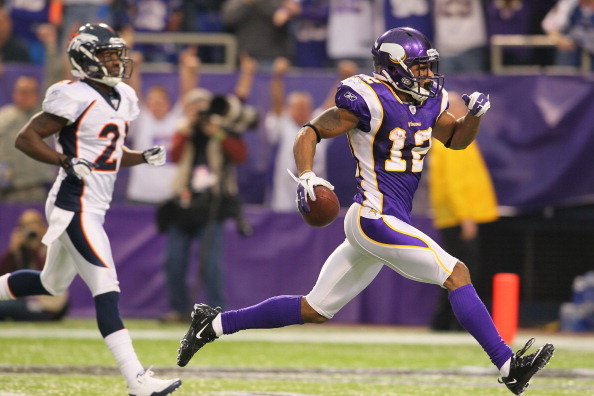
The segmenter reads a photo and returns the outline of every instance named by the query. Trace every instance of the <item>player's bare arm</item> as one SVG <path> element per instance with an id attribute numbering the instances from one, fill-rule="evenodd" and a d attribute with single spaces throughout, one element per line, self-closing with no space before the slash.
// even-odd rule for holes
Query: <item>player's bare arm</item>
<path id="1" fill-rule="evenodd" d="M 356 127 L 359 121 L 355 114 L 347 110 L 335 107 L 332 107 L 321 114 L 309 123 L 313 126 L 306 126 L 302 128 L 297 135 L 294 147 L 294 155 L 299 176 L 305 172 L 312 170 L 314 157 L 318 138 L 314 127 L 318 131 L 320 138 L 327 139 L 333 138 L 344 134 L 350 130 Z"/>
<path id="2" fill-rule="evenodd" d="M 475 139 L 478 133 L 481 120 L 481 117 L 476 117 L 469 113 L 457 120 L 451 113 L 445 111 L 437 121 L 432 134 L 438 140 L 445 144 L 451 138 L 451 140 L 449 148 L 456 150 L 464 149 Z"/>
<path id="3" fill-rule="evenodd" d="M 15 141 L 15 147 L 35 160 L 49 164 L 57 165 L 61 165 L 67 156 L 56 151 L 44 141 L 44 139 L 58 132 L 69 123 L 67 119 L 49 113 L 41 112 L 33 117 L 23 128 L 19 133 Z"/>
<path id="4" fill-rule="evenodd" d="M 121 167 L 128 167 L 146 163 L 147 164 L 155 166 L 161 166 L 165 164 L 166 160 L 166 150 L 164 146 L 158 145 L 143 151 L 132 150 L 125 146 L 123 146 L 122 151 L 123 151 L 121 163 Z"/>
<path id="5" fill-rule="evenodd" d="M 143 151 L 132 150 L 125 146 L 123 146 L 123 153 L 121 162 L 120 167 L 129 167 L 145 163 L 143 156 Z"/>

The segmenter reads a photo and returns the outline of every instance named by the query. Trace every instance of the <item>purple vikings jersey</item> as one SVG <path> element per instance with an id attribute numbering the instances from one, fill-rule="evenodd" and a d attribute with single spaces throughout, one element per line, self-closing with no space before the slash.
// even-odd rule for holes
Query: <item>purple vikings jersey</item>
<path id="1" fill-rule="evenodd" d="M 348 136 L 352 153 L 357 162 L 356 178 L 358 183 L 358 191 L 354 198 L 355 201 L 380 213 L 394 216 L 409 224 L 413 197 L 418 185 L 423 167 L 423 160 L 430 147 L 432 131 L 437 119 L 448 106 L 448 95 L 445 90 L 436 98 L 428 99 L 416 106 L 401 101 L 391 86 L 375 78 L 361 74 L 342 81 L 335 97 L 336 106 L 348 110 L 358 116 L 359 122 L 356 128 L 349 131 Z"/>

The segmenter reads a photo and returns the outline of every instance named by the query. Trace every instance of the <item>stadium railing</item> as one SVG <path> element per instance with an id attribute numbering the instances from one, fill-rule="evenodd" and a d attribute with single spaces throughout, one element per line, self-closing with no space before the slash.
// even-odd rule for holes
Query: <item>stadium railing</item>
<path id="1" fill-rule="evenodd" d="M 590 56 L 586 51 L 582 51 L 581 62 L 580 67 L 564 66 L 519 65 L 505 65 L 503 61 L 503 53 L 505 48 L 534 47 L 554 48 L 555 44 L 549 36 L 545 35 L 493 35 L 491 38 L 490 48 L 491 56 L 491 69 L 492 73 L 497 75 L 514 74 L 564 74 L 572 75 L 590 73 L 591 67 Z"/>
<path id="2" fill-rule="evenodd" d="M 133 40 L 137 43 L 150 44 L 186 44 L 202 46 L 219 46 L 224 48 L 224 61 L 220 63 L 206 63 L 202 65 L 202 69 L 206 72 L 215 73 L 227 73 L 236 71 L 237 47 L 236 37 L 232 34 L 224 33 L 136 33 Z M 175 66 L 166 62 L 156 62 L 143 64 L 143 69 L 147 71 L 164 72 L 171 72 L 175 71 Z"/>

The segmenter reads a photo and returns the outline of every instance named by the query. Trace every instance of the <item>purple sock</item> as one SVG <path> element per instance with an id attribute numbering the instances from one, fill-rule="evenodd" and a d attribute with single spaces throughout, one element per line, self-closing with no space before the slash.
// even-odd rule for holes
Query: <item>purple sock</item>
<path id="1" fill-rule="evenodd" d="M 241 330 L 250 329 L 262 329 L 275 328 L 298 324 L 303 324 L 300 305 L 301 296 L 277 296 L 268 299 L 256 305 L 238 310 L 222 312 L 221 316 L 223 332 L 225 334 L 231 334 Z"/>
<path id="2" fill-rule="evenodd" d="M 461 325 L 476 339 L 488 355 L 495 366 L 499 369 L 513 354 L 511 348 L 503 341 L 496 328 L 489 313 L 483 303 L 478 296 L 472 284 L 468 284 L 455 290 L 450 293 L 449 298 L 451 305 L 456 316 Z"/>

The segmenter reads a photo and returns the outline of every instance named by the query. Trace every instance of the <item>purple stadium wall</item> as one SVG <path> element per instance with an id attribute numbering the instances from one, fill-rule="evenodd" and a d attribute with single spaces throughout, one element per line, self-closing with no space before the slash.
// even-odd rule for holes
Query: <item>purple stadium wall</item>
<path id="1" fill-rule="evenodd" d="M 246 214 L 256 231 L 250 238 L 238 236 L 233 222 L 227 222 L 224 264 L 228 308 L 232 309 L 254 304 L 272 296 L 284 294 L 307 294 L 315 282 L 320 269 L 325 259 L 344 239 L 342 221 L 344 213 L 330 226 L 318 229 L 308 226 L 298 214 L 275 214 L 257 207 L 247 207 Z M 154 208 L 150 206 L 118 204 L 112 207 L 106 217 L 105 227 L 110 238 L 121 287 L 121 310 L 124 317 L 157 318 L 167 311 L 163 272 L 164 236 L 158 233 L 154 224 Z M 425 325 L 431 314 L 439 287 L 410 281 L 385 268 L 371 286 L 341 311 L 334 320 L 340 322 L 416 325 Z M 94 317 L 94 305 L 90 293 L 78 276 L 70 288 L 72 303 L 70 316 Z M 26 206 L 14 205 L 0 205 L 0 246 L 6 246 L 11 229 Z M 194 263 L 186 280 L 197 301 L 203 301 Z M 432 232 L 430 225 L 426 219 L 418 219 L 418 226 Z"/>

